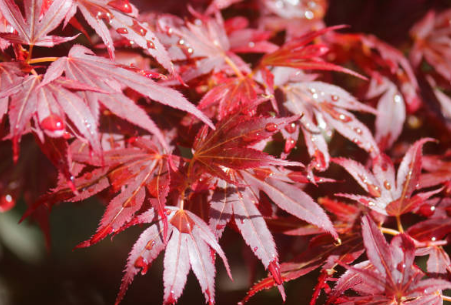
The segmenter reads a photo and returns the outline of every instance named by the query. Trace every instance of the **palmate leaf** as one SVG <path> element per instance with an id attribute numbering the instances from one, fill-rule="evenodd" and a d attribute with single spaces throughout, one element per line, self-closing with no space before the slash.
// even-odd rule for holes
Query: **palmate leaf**
<path id="1" fill-rule="evenodd" d="M 196 138 L 193 148 L 194 149 L 193 162 L 211 174 L 231 182 L 232 178 L 228 174 L 227 169 L 239 169 L 254 168 L 271 165 L 287 165 L 299 166 L 299 163 L 280 160 L 261 151 L 250 147 L 270 137 L 286 125 L 299 117 L 282 118 L 264 117 L 249 117 L 238 112 L 227 117 L 218 123 L 214 131 L 207 133 L 205 128 L 200 131 Z"/>
<path id="2" fill-rule="evenodd" d="M 240 109 L 246 109 L 246 111 L 253 111 L 256 106 L 258 105 L 257 94 L 262 91 L 256 82 L 251 77 L 246 77 L 242 78 L 235 78 L 227 79 L 214 87 L 204 95 L 198 106 L 202 110 L 212 106 L 218 104 L 218 119 L 220 120 L 224 119 L 227 115 L 232 114 Z"/>
<path id="3" fill-rule="evenodd" d="M 214 281 L 216 273 L 212 251 L 218 254 L 222 259 L 230 277 L 231 273 L 225 255 L 208 226 L 203 220 L 191 212 L 173 207 L 168 207 L 165 212 L 169 219 L 168 241 L 164 242 L 163 231 L 164 225 L 160 218 L 154 219 L 154 212 L 150 210 L 140 215 L 135 223 L 154 223 L 143 232 L 135 244 L 129 256 L 120 290 L 115 304 L 119 304 L 123 297 L 128 287 L 138 272 L 145 274 L 149 266 L 161 251 L 165 249 L 163 282 L 164 280 L 164 304 L 174 304 L 181 295 L 185 286 L 189 270 L 192 269 L 199 282 L 208 304 L 215 304 L 215 290 Z"/>
<path id="4" fill-rule="evenodd" d="M 159 40 L 148 25 L 137 20 L 138 10 L 127 0 L 75 0 L 66 19 L 66 24 L 74 16 L 78 8 L 89 25 L 93 28 L 103 41 L 111 58 L 115 58 L 115 49 L 112 37 L 108 27 L 111 26 L 116 32 L 132 42 L 146 51 L 152 56 L 165 68 L 171 73 L 175 73 L 173 65 L 166 50 Z"/>
<path id="5" fill-rule="evenodd" d="M 384 215 L 397 216 L 410 212 L 419 206 L 428 198 L 441 191 L 441 189 L 425 192 L 421 192 L 413 195 L 414 191 L 420 188 L 419 182 L 421 170 L 422 148 L 424 144 L 434 140 L 429 138 L 417 140 L 410 148 L 405 155 L 398 170 L 396 180 L 393 163 L 387 156 L 381 155 L 374 160 L 373 173 L 372 173 L 359 163 L 353 160 L 342 158 L 335 158 L 333 161 L 341 166 L 353 176 L 353 177 L 372 197 L 358 195 L 344 194 L 335 194 L 355 200 Z"/>
<path id="6" fill-rule="evenodd" d="M 406 109 L 404 100 L 401 94 L 398 90 L 395 84 L 385 77 L 381 77 L 377 78 L 373 75 L 366 97 L 371 98 L 381 95 L 377 107 L 377 115 L 375 124 L 376 128 L 375 138 L 378 143 L 381 150 L 391 147 L 401 133 L 406 116 Z"/>
<path id="7" fill-rule="evenodd" d="M 451 33 L 445 22 L 451 17 L 451 10 L 447 9 L 437 13 L 433 11 L 429 11 L 426 15 L 411 28 L 410 33 L 411 37 L 414 39 L 415 43 L 410 54 L 410 59 L 414 67 L 418 67 L 424 58 L 437 72 L 447 80 L 451 80 L 450 65 L 451 51 L 449 47 L 445 42 L 450 39 Z"/>
<path id="8" fill-rule="evenodd" d="M 324 211 L 312 198 L 297 187 L 274 178 L 268 177 L 263 180 L 259 179 L 245 170 L 241 172 L 243 178 L 247 185 L 256 190 L 260 190 L 267 194 L 274 202 L 278 206 L 290 214 L 317 226 L 323 230 L 330 233 L 335 239 L 339 239 L 333 225 Z"/>
<path id="9" fill-rule="evenodd" d="M 413 240 L 405 234 L 400 234 L 394 237 L 389 246 L 386 242 L 384 237 L 374 222 L 367 216 L 362 217 L 362 232 L 364 243 L 369 261 L 362 262 L 353 267 L 347 267 L 348 271 L 340 278 L 328 303 L 338 304 L 349 302 L 356 302 L 366 300 L 366 304 L 377 303 L 384 299 L 384 304 L 398 304 L 402 300 L 410 300 L 405 304 L 420 304 L 440 298 L 441 290 L 451 288 L 451 283 L 444 280 L 434 279 L 423 279 L 424 274 L 420 269 L 415 267 L 414 263 L 415 253 L 415 246 Z M 352 289 L 363 297 L 351 297 L 339 298 L 347 289 Z"/>
<path id="10" fill-rule="evenodd" d="M 48 47 L 52 47 L 57 44 L 63 43 L 73 39 L 77 36 L 72 37 L 48 36 L 47 34 L 53 30 L 61 23 L 68 13 L 73 3 L 72 0 L 54 0 L 45 12 L 42 15 L 43 0 L 25 0 L 24 3 L 25 16 L 23 16 L 19 8 L 13 0 L 0 0 L 0 11 L 5 19 L 9 22 L 17 34 L 9 33 L 0 33 L 0 37 L 14 43 Z"/>
<path id="11" fill-rule="evenodd" d="M 13 143 L 14 159 L 17 160 L 19 153 L 19 142 L 21 137 L 25 132 L 28 123 L 34 116 L 36 119 L 37 127 L 51 137 L 61 137 L 65 133 L 66 127 L 66 117 L 70 120 L 79 133 L 81 138 L 84 138 L 98 155 L 101 149 L 97 131 L 97 123 L 90 110 L 79 96 L 70 90 L 78 87 L 76 82 L 66 82 L 63 78 L 55 79 L 45 84 L 41 82 L 42 75 L 30 75 L 18 80 L 0 94 L 1 98 L 9 97 L 10 101 L 9 105 L 10 133 Z"/>
<path id="12" fill-rule="evenodd" d="M 213 126 L 209 119 L 176 90 L 163 86 L 139 74 L 121 67 L 108 59 L 96 56 L 88 49 L 76 44 L 71 50 L 68 57 L 63 57 L 54 62 L 48 69 L 43 81 L 44 84 L 59 76 L 64 72 L 67 77 L 110 92 L 112 94 L 91 94 L 85 97 L 90 104 L 97 104 L 100 102 L 118 116 L 127 120 L 138 126 L 143 128 L 156 135 L 163 145 L 168 146 L 161 132 L 145 112 L 132 101 L 123 95 L 121 86 L 128 87 L 143 95 L 166 105 L 186 111 L 193 114 L 209 125 Z"/>
<path id="13" fill-rule="evenodd" d="M 241 170 L 234 173 L 235 178 L 239 185 L 243 185 L 247 187 L 239 187 L 230 184 L 225 181 L 219 182 L 212 197 L 212 204 L 210 208 L 210 227 L 217 232 L 217 236 L 221 236 L 222 232 L 229 221 L 233 218 L 237 227 L 246 243 L 272 274 L 272 283 L 278 285 L 283 298 L 285 297 L 281 284 L 283 280 L 281 276 L 278 261 L 278 254 L 271 233 L 268 229 L 263 217 L 257 207 L 258 203 L 261 202 L 260 191 L 265 192 L 278 207 L 295 216 L 317 226 L 322 230 L 329 232 L 337 240 L 338 236 L 329 219 L 322 209 L 306 194 L 299 189 L 283 181 L 287 179 L 268 178 L 261 180 L 257 171 Z"/>
<path id="14" fill-rule="evenodd" d="M 226 59 L 236 63 L 240 59 L 229 52 L 230 45 L 224 27 L 224 23 L 220 14 L 216 14 L 214 18 L 202 15 L 192 10 L 191 12 L 197 17 L 196 23 L 184 21 L 172 16 L 167 16 L 158 20 L 158 26 L 166 31 L 168 35 L 167 39 L 169 47 L 168 50 L 173 60 L 184 60 L 188 59 L 196 61 L 196 69 L 190 69 L 182 74 L 182 78 L 186 82 L 212 71 L 217 72 L 224 70 L 226 66 Z M 245 65 L 240 65 L 244 68 L 250 69 Z"/>
<path id="15" fill-rule="evenodd" d="M 379 151 L 378 147 L 369 129 L 347 110 L 366 112 L 376 114 L 377 112 L 372 108 L 360 103 L 346 91 L 336 86 L 320 82 L 303 82 L 285 85 L 283 89 L 286 96 L 286 100 L 284 105 L 291 113 L 302 115 L 300 122 L 302 123 L 305 141 L 310 155 L 314 158 L 314 166 L 319 170 L 324 170 L 328 167 L 330 158 L 326 142 L 321 132 L 326 132 L 330 129 L 334 129 L 345 137 L 350 140 L 361 148 L 377 156 Z"/>
<path id="16" fill-rule="evenodd" d="M 111 184 L 113 192 L 122 191 L 111 200 L 103 216 L 99 227 L 94 235 L 88 240 L 78 245 L 77 248 L 82 247 L 87 247 L 101 240 L 108 235 L 123 229 L 124 226 L 133 219 L 135 215 L 143 206 L 145 198 L 151 198 L 150 202 L 157 212 L 163 223 L 164 227 L 163 233 L 166 239 L 168 227 L 165 211 L 165 204 L 170 184 L 168 161 L 169 156 L 164 154 L 162 148 L 155 144 L 150 139 L 142 138 L 136 138 L 132 144 L 135 148 L 129 148 L 105 151 L 104 160 L 96 161 L 86 154 L 74 154 L 73 159 L 77 162 L 82 162 L 107 168 L 103 175 L 107 177 Z M 87 189 L 96 186 L 87 184 L 81 185 L 76 185 L 78 188 Z M 94 181 L 101 181 L 102 176 L 98 176 Z"/>
<path id="17" fill-rule="evenodd" d="M 324 70 L 344 72 L 364 79 L 364 77 L 357 73 L 348 69 L 324 61 L 320 58 L 330 50 L 325 44 L 315 44 L 309 45 L 314 39 L 330 31 L 343 28 L 345 26 L 335 26 L 308 33 L 300 37 L 293 39 L 286 43 L 277 50 L 264 56 L 261 61 L 261 66 L 269 66 L 273 67 L 278 66 L 289 67 L 308 70 Z"/>
<path id="18" fill-rule="evenodd" d="M 294 280 L 320 267 L 324 271 L 328 269 L 333 269 L 338 262 L 350 264 L 356 260 L 364 251 L 361 236 L 350 232 L 342 237 L 340 245 L 335 244 L 329 235 L 322 235 L 312 238 L 306 251 L 289 261 L 280 264 L 281 279 L 285 282 Z M 260 291 L 274 287 L 276 284 L 273 277 L 268 277 L 253 285 L 249 290 L 246 297 L 242 300 L 242 304 L 248 301 L 253 296 Z"/>

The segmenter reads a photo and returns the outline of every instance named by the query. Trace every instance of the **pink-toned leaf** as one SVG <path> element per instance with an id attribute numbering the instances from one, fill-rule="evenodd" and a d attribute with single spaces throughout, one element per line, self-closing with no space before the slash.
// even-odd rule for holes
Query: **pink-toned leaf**
<path id="1" fill-rule="evenodd" d="M 223 180 L 219 180 L 218 184 L 212 196 L 210 204 L 209 221 L 209 225 L 212 231 L 215 232 L 215 236 L 219 239 L 221 236 L 226 226 L 231 219 L 233 211 L 232 210 L 232 202 L 239 200 L 238 193 L 236 189 L 230 184 Z"/>
<path id="2" fill-rule="evenodd" d="M 368 257 L 371 262 L 384 277 L 389 277 L 391 274 L 391 269 L 393 265 L 392 259 L 392 254 L 389 250 L 389 247 L 384 237 L 379 229 L 371 218 L 365 215 L 362 219 L 362 234 L 366 251 Z"/>
<path id="3" fill-rule="evenodd" d="M 419 187 L 418 185 L 420 177 L 421 170 L 422 148 L 425 143 L 435 141 L 434 139 L 428 138 L 424 138 L 414 143 L 409 149 L 405 155 L 399 167 L 397 174 L 397 186 L 398 194 L 401 200 L 405 198 L 409 198 L 413 192 L 415 190 Z"/>
<path id="4" fill-rule="evenodd" d="M 188 239 L 188 248 L 190 264 L 192 269 L 198 280 L 205 297 L 206 301 L 210 304 L 214 304 L 215 294 L 215 285 L 214 281 L 216 272 L 214 261 L 211 255 L 210 249 L 207 244 L 201 236 L 203 233 L 198 230 L 193 230 L 191 237 L 191 239 Z"/>
<path id="5" fill-rule="evenodd" d="M 159 254 L 166 246 L 161 235 L 161 222 L 153 225 L 142 232 L 139 238 L 135 243 L 129 255 L 125 269 L 125 273 L 123 277 L 121 285 L 115 304 L 118 305 L 123 298 L 128 287 L 131 283 L 138 272 L 140 271 L 144 274 L 147 270 L 148 266 L 156 259 Z"/>
<path id="6" fill-rule="evenodd" d="M 255 205 L 256 198 L 249 194 L 249 190 L 239 190 L 241 194 L 239 200 L 232 202 L 235 222 L 242 236 L 253 252 L 262 262 L 266 269 L 268 268 L 270 263 L 278 260 L 278 255 L 272 235 L 268 229 L 266 224 L 261 214 Z"/>
<path id="7" fill-rule="evenodd" d="M 50 47 L 60 43 L 72 40 L 76 37 L 67 37 L 47 36 L 47 34 L 57 27 L 65 17 L 72 5 L 72 0 L 57 0 L 53 1 L 47 11 L 41 17 L 40 13 L 43 0 L 28 0 L 24 1 L 25 15 L 24 19 L 20 10 L 13 0 L 0 0 L 0 11 L 4 17 L 18 33 L 17 35 L 13 34 L 2 34 L 2 38 L 8 39 L 16 43 L 41 46 Z"/>
<path id="8" fill-rule="evenodd" d="M 451 232 L 451 218 L 432 218 L 415 224 L 408 229 L 407 233 L 414 238 L 419 241 L 425 241 L 425 242 L 438 240 L 442 239 Z"/>
<path id="9" fill-rule="evenodd" d="M 344 72 L 364 79 L 364 77 L 357 73 L 350 70 L 321 60 L 321 56 L 328 52 L 328 46 L 320 44 L 307 45 L 317 37 L 322 35 L 327 32 L 342 28 L 344 26 L 335 26 L 311 32 L 290 41 L 286 43 L 277 50 L 271 53 L 267 54 L 262 58 L 261 65 L 268 66 L 278 66 L 291 67 L 300 69 L 317 70 L 324 70 Z"/>
<path id="10" fill-rule="evenodd" d="M 401 134 L 406 116 L 406 111 L 404 99 L 394 84 L 386 78 L 382 78 L 382 84 L 379 85 L 377 78 L 372 78 L 369 91 L 367 94 L 368 99 L 376 96 L 371 91 L 377 89 L 372 89 L 371 86 L 378 86 L 382 87 L 384 92 L 380 98 L 378 103 L 377 110 L 376 123 L 375 121 L 376 131 L 375 138 L 382 150 L 391 147 L 394 142 L 399 136 Z"/>
<path id="11" fill-rule="evenodd" d="M 374 197 L 381 197 L 381 187 L 376 179 L 370 171 L 366 169 L 363 165 L 351 159 L 341 158 L 335 158 L 331 160 L 337 164 L 343 167 L 348 173 L 352 175 L 356 182 L 360 185 L 370 194 Z"/>
<path id="12" fill-rule="evenodd" d="M 241 171 L 243 177 L 247 184 L 265 192 L 279 207 L 291 214 L 299 218 L 315 225 L 329 233 L 337 240 L 338 236 L 331 222 L 326 214 L 317 203 L 313 201 L 313 199 L 297 187 L 269 177 L 263 181 L 257 178 L 245 171 Z"/>
<path id="13" fill-rule="evenodd" d="M 174 304 L 181 295 L 185 286 L 190 266 L 188 243 L 189 235 L 182 233 L 177 229 L 173 229 L 172 234 L 168 242 L 164 258 L 164 272 L 163 276 L 164 286 L 164 304 Z"/>

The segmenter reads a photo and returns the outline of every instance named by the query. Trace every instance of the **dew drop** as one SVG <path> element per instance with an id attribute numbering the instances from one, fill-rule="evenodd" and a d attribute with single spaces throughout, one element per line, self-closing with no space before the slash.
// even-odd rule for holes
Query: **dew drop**
<path id="1" fill-rule="evenodd" d="M 359 139 L 355 138 L 352 140 L 354 144 L 355 143 L 357 145 L 362 145 L 362 143 Z"/>
<path id="2" fill-rule="evenodd" d="M 253 42 L 249 42 L 248 45 L 249 48 L 254 48 L 255 47 L 255 43 Z"/>
<path id="3" fill-rule="evenodd" d="M 314 13 L 312 11 L 308 10 L 306 11 L 305 11 L 304 15 L 306 19 L 311 20 L 314 18 Z"/>
<path id="4" fill-rule="evenodd" d="M 285 153 L 289 153 L 296 145 L 296 141 L 294 139 L 290 138 L 286 140 L 284 150 Z"/>
<path id="5" fill-rule="evenodd" d="M 63 119 L 59 116 L 54 114 L 50 114 L 50 115 L 43 119 L 41 123 L 40 124 L 42 128 L 51 132 L 54 132 L 63 131 L 65 128 Z"/>
<path id="6" fill-rule="evenodd" d="M 373 184 L 369 184 L 368 182 L 367 187 L 368 187 L 368 191 L 373 197 L 377 197 L 376 198 L 381 196 L 380 188 L 377 186 Z"/>
<path id="7" fill-rule="evenodd" d="M 149 40 L 147 42 L 147 47 L 151 49 L 155 49 L 155 45 L 154 42 L 153 42 Z"/>
<path id="8" fill-rule="evenodd" d="M 312 94 L 313 99 L 318 99 L 318 95 L 319 94 L 316 93 Z"/>
<path id="9" fill-rule="evenodd" d="M 194 52 L 193 48 L 189 47 L 187 49 L 187 53 L 189 54 L 193 54 Z"/>
<path id="10" fill-rule="evenodd" d="M 122 28 L 117 28 L 116 31 L 117 33 L 122 34 L 128 34 L 128 30 L 126 28 L 120 27 Z"/>
<path id="11" fill-rule="evenodd" d="M 258 249 L 258 247 L 254 247 L 253 250 L 255 253 Z"/>
<path id="12" fill-rule="evenodd" d="M 385 189 L 390 190 L 391 189 L 391 185 L 388 181 L 384 181 L 384 185 Z"/>
<path id="13" fill-rule="evenodd" d="M 180 39 L 178 42 L 178 44 L 182 46 L 182 45 L 186 44 L 185 43 L 184 39 Z"/>
<path id="14" fill-rule="evenodd" d="M 424 204 L 420 206 L 419 211 L 420 214 L 426 217 L 429 217 L 433 215 L 435 210 L 435 206 L 431 206 L 430 204 Z"/>
<path id="15" fill-rule="evenodd" d="M 145 250 L 152 250 L 153 246 L 154 248 L 155 242 L 156 241 L 152 240 L 147 243 L 145 248 L 147 249 Z"/>
<path id="16" fill-rule="evenodd" d="M 293 122 L 285 126 L 286 131 L 289 133 L 294 133 L 296 130 L 296 124 Z"/>
<path id="17" fill-rule="evenodd" d="M 360 128 L 356 127 L 352 130 L 355 130 L 353 131 L 359 135 L 362 135 L 362 130 Z"/>
<path id="18" fill-rule="evenodd" d="M 103 9 L 99 9 L 95 15 L 97 19 L 106 21 L 106 22 L 110 23 L 112 21 L 112 17 L 111 13 L 107 10 L 102 8 Z"/>
<path id="19" fill-rule="evenodd" d="M 339 114 L 339 118 L 341 121 L 346 123 L 352 121 L 352 118 L 351 117 L 344 114 Z"/>
<path id="20" fill-rule="evenodd" d="M 375 203 L 371 201 L 369 201 L 368 204 L 370 206 L 375 206 Z"/>
<path id="21" fill-rule="evenodd" d="M 278 130 L 278 125 L 274 123 L 267 123 L 265 127 L 265 130 L 268 132 L 273 132 L 277 130 Z"/>
<path id="22" fill-rule="evenodd" d="M 174 304 L 178 301 L 177 300 L 175 297 L 175 292 L 172 290 L 171 290 L 166 302 L 164 303 L 167 304 Z"/>
<path id="23" fill-rule="evenodd" d="M 401 96 L 399 94 L 395 94 L 393 98 L 394 102 L 396 103 L 400 103 L 402 100 Z"/>
<path id="24" fill-rule="evenodd" d="M 147 32 L 147 30 L 143 27 L 135 20 L 133 20 L 133 25 L 131 27 L 135 32 L 142 36 L 145 36 Z"/>
<path id="25" fill-rule="evenodd" d="M 436 241 L 436 237 L 432 237 L 431 240 L 432 241 Z"/>
<path id="26" fill-rule="evenodd" d="M 316 149 L 314 153 L 314 157 L 315 159 L 316 165 L 315 165 L 317 169 L 319 169 L 323 170 L 327 168 L 327 165 L 326 160 L 324 155 L 320 150 Z"/>
<path id="27" fill-rule="evenodd" d="M 124 13 L 128 14 L 132 13 L 132 8 L 128 0 L 115 0 L 108 2 L 108 5 Z"/>
<path id="28" fill-rule="evenodd" d="M 337 102 L 339 99 L 340 98 L 336 95 L 332 95 L 331 98 L 331 99 L 333 102 Z"/>
<path id="29" fill-rule="evenodd" d="M 15 203 L 15 201 L 12 195 L 10 194 L 5 194 L 0 197 L 0 212 L 4 212 L 8 211 L 14 207 Z"/>

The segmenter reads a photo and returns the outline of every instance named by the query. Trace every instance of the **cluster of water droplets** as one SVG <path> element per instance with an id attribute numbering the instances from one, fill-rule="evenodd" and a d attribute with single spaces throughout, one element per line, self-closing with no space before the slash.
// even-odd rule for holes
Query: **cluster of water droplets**
<path id="1" fill-rule="evenodd" d="M 312 0 L 308 1 L 302 0 L 277 0 L 273 1 L 269 1 L 268 6 L 277 14 L 285 18 L 301 18 L 307 20 L 311 20 L 321 18 L 324 14 L 324 8 L 323 1 L 316 1 Z"/>

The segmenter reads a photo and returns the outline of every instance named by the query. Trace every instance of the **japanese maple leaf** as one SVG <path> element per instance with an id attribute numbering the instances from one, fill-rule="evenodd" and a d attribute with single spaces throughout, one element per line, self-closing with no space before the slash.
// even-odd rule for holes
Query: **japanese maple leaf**
<path id="1" fill-rule="evenodd" d="M 202 98 L 198 106 L 198 108 L 202 110 L 214 106 L 218 105 L 217 116 L 220 121 L 228 115 L 244 109 L 248 112 L 253 112 L 260 101 L 257 98 L 257 94 L 262 92 L 259 85 L 250 77 L 244 77 L 242 78 L 234 78 L 224 79 L 222 83 L 220 83 L 207 92 Z"/>
<path id="2" fill-rule="evenodd" d="M 441 189 L 425 192 L 421 192 L 413 195 L 414 191 L 420 188 L 419 182 L 422 164 L 422 146 L 427 142 L 433 141 L 433 139 L 426 138 L 417 141 L 413 144 L 406 153 L 398 169 L 397 175 L 395 181 L 395 174 L 394 165 L 388 157 L 382 154 L 374 159 L 372 173 L 359 163 L 353 160 L 342 158 L 333 159 L 334 162 L 340 165 L 347 171 L 348 171 L 364 190 L 373 197 L 369 197 L 361 195 L 345 194 L 335 194 L 352 199 L 384 215 L 398 216 L 411 211 L 420 205 L 429 197 L 441 191 Z"/>
<path id="3" fill-rule="evenodd" d="M 173 60 L 195 60 L 196 66 L 182 74 L 183 81 L 187 82 L 199 76 L 212 72 L 217 72 L 225 70 L 231 74 L 241 75 L 243 73 L 250 73 L 249 66 L 233 53 L 229 51 L 230 45 L 227 35 L 224 28 L 224 22 L 219 14 L 216 14 L 214 18 L 204 16 L 192 11 L 196 18 L 196 23 L 187 22 L 181 23 L 178 19 L 172 18 L 161 18 L 158 22 L 159 28 L 170 30 L 168 41 L 169 48 L 168 50 Z"/>
<path id="4" fill-rule="evenodd" d="M 246 243 L 267 269 L 271 272 L 273 285 L 278 285 L 283 298 L 285 298 L 284 292 L 281 285 L 283 280 L 280 274 L 280 269 L 278 261 L 278 255 L 273 238 L 258 207 L 262 199 L 260 192 L 264 192 L 279 208 L 298 218 L 306 221 L 330 233 L 336 240 L 338 237 L 334 228 L 328 217 L 313 199 L 298 187 L 288 183 L 289 179 L 283 176 L 278 176 L 277 170 L 265 169 L 252 170 L 239 170 L 233 172 L 234 178 L 233 180 L 248 187 L 238 187 L 223 180 L 219 181 L 212 195 L 210 206 L 210 227 L 215 231 L 217 236 L 220 237 L 226 225 L 233 219 L 238 229 Z"/>
<path id="5" fill-rule="evenodd" d="M 411 36 L 415 42 L 410 54 L 410 59 L 414 67 L 418 67 L 421 63 L 423 59 L 429 63 L 435 70 L 447 80 L 451 80 L 451 50 L 449 45 L 447 42 L 451 36 L 451 31 L 449 28 L 447 21 L 451 16 L 451 10 L 446 10 L 439 13 L 430 10 L 419 22 L 414 25 L 410 31 Z"/>
<path id="6" fill-rule="evenodd" d="M 23 3 L 25 13 L 25 17 L 13 0 L 0 0 L 0 11 L 3 16 L 17 33 L 0 33 L 0 37 L 14 43 L 49 47 L 72 40 L 76 37 L 63 37 L 50 35 L 46 35 L 56 28 L 63 20 L 69 12 L 72 5 L 72 0 L 54 0 L 48 9 L 42 14 L 43 0 L 25 0 Z"/>
<path id="7" fill-rule="evenodd" d="M 9 135 L 12 139 L 13 143 L 14 159 L 17 160 L 19 153 L 19 142 L 21 137 L 25 132 L 30 120 L 34 117 L 38 134 L 40 130 L 44 131 L 49 137 L 60 137 L 64 135 L 66 128 L 66 116 L 79 133 L 81 138 L 85 139 L 91 146 L 96 153 L 100 153 L 100 144 L 97 129 L 97 123 L 89 108 L 81 98 L 70 89 L 92 89 L 86 86 L 81 85 L 75 81 L 67 80 L 63 78 L 55 78 L 51 81 L 46 83 L 41 82 L 42 75 L 28 75 L 18 79 L 7 88 L 0 93 L 1 98 L 9 97 L 9 110 L 8 114 L 10 122 L 10 131 Z"/>
<path id="8" fill-rule="evenodd" d="M 420 185 L 423 187 L 428 187 L 437 186 L 441 184 L 445 184 L 446 182 L 451 180 L 451 161 L 448 160 L 450 155 L 451 155 L 451 151 L 447 151 L 444 155 L 429 155 L 423 157 L 423 168 L 426 172 L 421 175 L 420 180 Z"/>
<path id="9" fill-rule="evenodd" d="M 385 42 L 372 35 L 356 34 L 341 34 L 332 32 L 326 39 L 334 53 L 337 54 L 336 58 L 339 59 L 339 64 L 351 61 L 363 70 L 367 74 L 379 81 L 381 75 L 386 77 L 397 86 L 397 90 L 401 92 L 408 112 L 415 112 L 421 105 L 421 100 L 418 94 L 419 86 L 413 70 L 408 60 L 401 51 Z"/>
<path id="10" fill-rule="evenodd" d="M 181 295 L 185 286 L 189 270 L 192 269 L 198 280 L 207 302 L 211 304 L 215 304 L 215 287 L 214 282 L 216 271 L 212 253 L 217 253 L 222 259 L 230 277 L 231 275 L 227 260 L 213 233 L 205 222 L 192 212 L 174 207 L 166 207 L 169 221 L 168 242 L 163 237 L 163 224 L 160 219 L 154 222 L 153 212 L 149 211 L 141 215 L 137 223 L 154 223 L 143 232 L 133 247 L 129 257 L 122 283 L 116 302 L 118 305 L 123 297 L 127 288 L 140 270 L 142 274 L 146 273 L 148 267 L 164 248 L 165 249 L 163 278 L 164 284 L 164 304 L 174 304 Z"/>
<path id="11" fill-rule="evenodd" d="M 357 73 L 350 70 L 322 60 L 321 57 L 329 51 L 329 48 L 324 44 L 313 44 L 309 45 L 314 39 L 329 31 L 342 28 L 344 26 L 335 26 L 316 31 L 311 32 L 287 42 L 277 50 L 271 53 L 264 55 L 260 63 L 261 66 L 266 66 L 273 67 L 280 66 L 308 70 L 323 70 L 344 72 L 365 79 L 365 78 Z"/>
<path id="12" fill-rule="evenodd" d="M 264 117 L 250 117 L 237 112 L 225 118 L 216 124 L 216 130 L 208 133 L 206 128 L 201 129 L 195 140 L 193 147 L 194 152 L 193 156 L 192 163 L 213 175 L 232 182 L 233 178 L 229 174 L 228 169 L 238 169 L 255 168 L 270 165 L 292 165 L 297 166 L 301 164 L 278 159 L 266 153 L 251 147 L 254 145 L 272 136 L 287 124 L 288 124 L 299 117 L 284 118 Z"/>
<path id="13" fill-rule="evenodd" d="M 404 304 L 442 304 L 441 291 L 451 288 L 451 283 L 447 281 L 433 278 L 423 279 L 424 273 L 414 264 L 415 254 L 415 245 L 411 238 L 404 234 L 400 234 L 394 237 L 389 245 L 377 226 L 369 216 L 363 216 L 362 221 L 362 234 L 368 260 L 348 268 L 347 272 L 338 280 L 331 298 L 329 298 L 328 303 L 339 304 L 391 304 L 395 305 Z M 354 291 L 360 296 L 344 296 L 343 292 L 350 289 Z"/>
<path id="14" fill-rule="evenodd" d="M 397 86 L 387 78 L 382 76 L 373 75 L 369 88 L 366 94 L 366 98 L 372 98 L 380 96 L 377 107 L 377 112 L 375 125 L 376 127 L 375 138 L 381 150 L 385 150 L 386 148 L 390 148 L 400 135 L 401 134 L 406 117 L 406 109 L 404 99 L 400 92 L 398 90 Z"/>
<path id="15" fill-rule="evenodd" d="M 1 91 L 3 91 L 10 87 L 13 84 L 17 82 L 20 77 L 22 73 L 21 73 L 19 65 L 15 63 L 0 63 L 0 85 Z M 9 97 L 4 97 L 0 99 L 0 124 L 3 120 L 3 116 L 8 112 L 8 107 Z"/>
<path id="16" fill-rule="evenodd" d="M 349 110 L 367 112 L 375 114 L 378 113 L 372 108 L 360 103 L 346 91 L 336 86 L 316 81 L 314 82 L 291 83 L 284 86 L 283 91 L 286 96 L 284 105 L 291 113 L 296 114 L 303 115 L 300 121 L 306 145 L 309 153 L 314 159 L 312 165 L 319 170 L 324 170 L 328 168 L 330 158 L 325 137 L 330 136 L 333 129 L 363 149 L 375 155 L 379 152 L 378 147 L 369 129 L 354 116 Z"/>
<path id="17" fill-rule="evenodd" d="M 170 176 L 168 162 L 169 156 L 164 154 L 162 147 L 145 137 L 141 137 L 130 140 L 131 147 L 111 150 L 104 153 L 103 159 L 91 157 L 88 152 L 76 153 L 72 156 L 75 162 L 96 166 L 100 168 L 73 179 L 80 194 L 64 201 L 79 201 L 99 192 L 110 185 L 112 193 L 120 191 L 109 203 L 96 232 L 90 239 L 78 245 L 77 247 L 87 247 L 101 240 L 108 235 L 123 229 L 124 225 L 133 220 L 145 203 L 145 199 L 149 199 L 150 203 L 158 213 L 164 225 L 164 236 L 167 236 L 168 225 L 165 210 L 166 197 L 169 191 Z M 57 189 L 54 194 L 60 196 L 68 191 L 63 189 Z"/>
<path id="18" fill-rule="evenodd" d="M 341 244 L 337 244 L 327 235 L 319 235 L 310 240 L 307 250 L 290 261 L 281 263 L 280 266 L 281 277 L 284 282 L 295 280 L 321 267 L 322 272 L 331 271 L 339 262 L 349 264 L 355 261 L 364 251 L 361 236 L 350 232 L 341 238 Z M 274 287 L 276 284 L 273 277 L 268 277 L 256 283 L 250 288 L 242 302 L 245 303 L 253 296 L 260 291 Z"/>
<path id="19" fill-rule="evenodd" d="M 241 16 L 226 19 L 224 26 L 227 32 L 230 45 L 230 51 L 236 53 L 270 53 L 277 50 L 278 46 L 268 41 L 273 34 L 271 31 L 250 28 L 248 20 Z"/>
<path id="20" fill-rule="evenodd" d="M 125 96 L 122 91 L 125 86 L 134 90 L 142 95 L 166 105 L 186 111 L 193 114 L 211 126 L 213 126 L 209 119 L 176 90 L 163 86 L 140 74 L 122 67 L 116 64 L 109 59 L 96 56 L 89 50 L 79 45 L 74 45 L 71 50 L 68 57 L 61 57 L 49 67 L 42 83 L 48 82 L 62 74 L 64 72 L 67 78 L 76 80 L 111 93 L 106 94 L 94 93 L 89 93 L 83 96 L 92 109 L 98 114 L 99 102 L 101 103 L 116 115 L 156 135 L 163 145 L 167 145 L 164 137 L 159 129 L 149 117 L 145 111 L 135 104 L 135 102 Z"/>
<path id="21" fill-rule="evenodd" d="M 103 41 L 111 58 L 115 58 L 115 49 L 112 36 L 107 26 L 112 27 L 116 33 L 131 41 L 134 45 L 139 46 L 152 56 L 165 68 L 171 73 L 175 73 L 173 65 L 166 50 L 149 26 L 137 19 L 138 11 L 128 0 L 75 0 L 70 8 L 70 10 L 66 17 L 65 24 L 74 16 L 78 8 L 89 25 L 93 28 Z"/>

